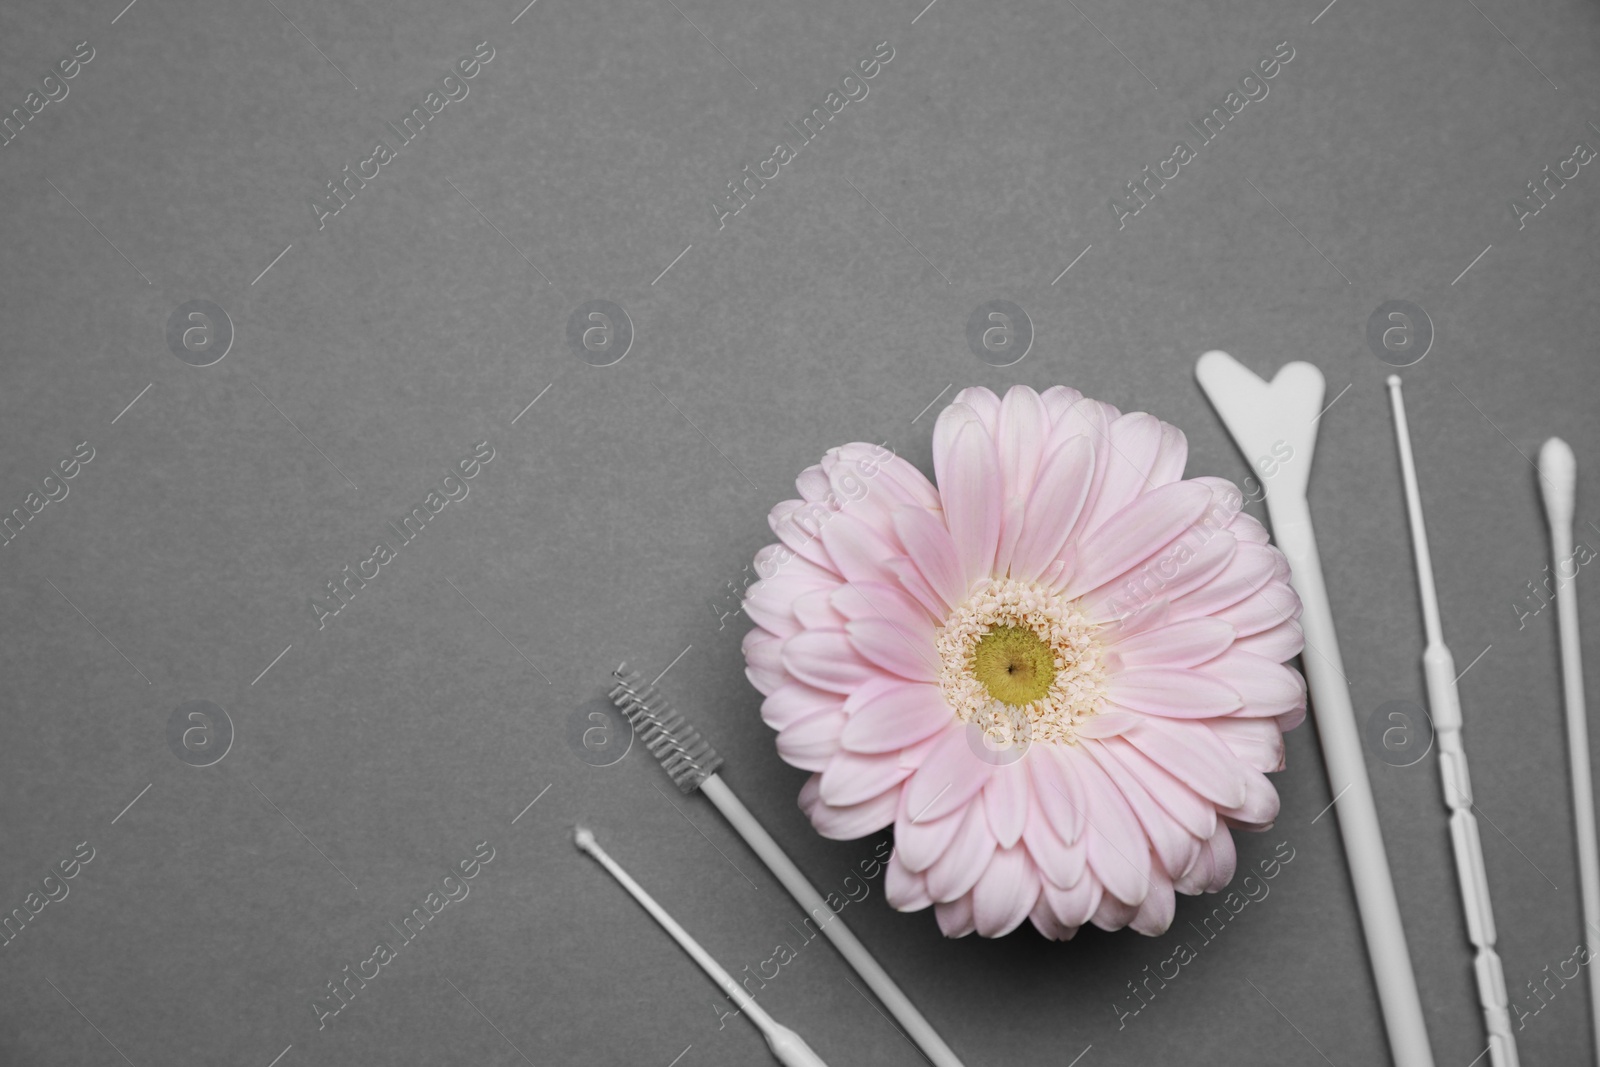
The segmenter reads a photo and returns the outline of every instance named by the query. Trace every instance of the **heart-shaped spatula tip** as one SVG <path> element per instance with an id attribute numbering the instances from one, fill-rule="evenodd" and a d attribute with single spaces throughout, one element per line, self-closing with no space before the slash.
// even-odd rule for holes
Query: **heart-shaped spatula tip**
<path id="1" fill-rule="evenodd" d="M 1267 494 L 1304 495 L 1316 439 L 1317 421 L 1325 389 L 1325 379 L 1317 367 L 1301 360 L 1282 366 L 1269 384 L 1226 352 L 1212 349 L 1199 358 L 1195 376 L 1247 460 L 1269 478 Z"/>

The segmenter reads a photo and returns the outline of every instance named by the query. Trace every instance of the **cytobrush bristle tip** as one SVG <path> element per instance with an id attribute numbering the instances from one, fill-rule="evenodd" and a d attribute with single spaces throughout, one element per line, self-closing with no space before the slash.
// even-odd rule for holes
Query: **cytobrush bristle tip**
<path id="1" fill-rule="evenodd" d="M 652 685 L 646 687 L 637 673 L 628 670 L 625 661 L 611 673 L 617 683 L 608 695 L 628 720 L 638 738 L 661 764 L 679 790 L 685 794 L 694 793 L 724 762 L 715 750 L 670 704 Z"/>

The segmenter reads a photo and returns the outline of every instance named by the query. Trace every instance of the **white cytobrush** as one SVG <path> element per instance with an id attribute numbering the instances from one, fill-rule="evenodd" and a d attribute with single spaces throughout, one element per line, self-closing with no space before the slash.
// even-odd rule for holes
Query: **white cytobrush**
<path id="1" fill-rule="evenodd" d="M 612 672 L 616 683 L 609 694 L 651 753 L 659 760 L 683 794 L 699 791 L 707 796 L 878 997 L 934 1067 L 963 1067 L 960 1060 L 877 961 L 718 775 L 721 757 L 652 685 L 643 685 L 639 675 L 622 664 Z"/>

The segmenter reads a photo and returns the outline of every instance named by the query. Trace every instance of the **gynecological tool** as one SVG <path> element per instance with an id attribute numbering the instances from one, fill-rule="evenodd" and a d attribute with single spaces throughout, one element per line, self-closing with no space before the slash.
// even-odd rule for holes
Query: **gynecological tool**
<path id="1" fill-rule="evenodd" d="M 1438 737 L 1440 774 L 1447 806 L 1458 880 L 1471 943 L 1476 947 L 1475 970 L 1478 992 L 1485 1021 L 1490 1067 L 1518 1067 L 1519 1059 L 1512 1030 L 1502 963 L 1495 949 L 1496 933 L 1462 735 L 1463 719 L 1459 699 L 1455 661 L 1442 636 L 1441 621 L 1414 460 L 1399 375 L 1387 378 L 1400 457 L 1422 606 L 1426 641 L 1422 659 L 1431 717 Z"/>
<path id="2" fill-rule="evenodd" d="M 1341 658 L 1306 495 L 1324 388 L 1323 375 L 1313 364 L 1297 361 L 1285 365 L 1269 385 L 1223 351 L 1206 352 L 1196 364 L 1197 379 L 1248 462 L 1288 454 L 1266 482 L 1266 502 L 1276 542 L 1291 564 L 1291 583 L 1301 601 L 1305 651 L 1302 659 L 1339 825 L 1394 1062 L 1399 1067 L 1433 1067 L 1434 1062 Z"/>
<path id="3" fill-rule="evenodd" d="M 662 765 L 683 794 L 699 791 L 707 796 L 867 984 L 934 1067 L 962 1067 L 961 1061 L 823 898 L 719 776 L 722 758 L 652 685 L 647 686 L 623 663 L 612 673 L 616 683 L 609 696 L 628 719 L 638 737 Z"/>
<path id="4" fill-rule="evenodd" d="M 1600 941 L 1600 850 L 1597 846 L 1596 825 L 1574 582 L 1563 578 L 1560 568 L 1573 558 L 1573 518 L 1575 502 L 1576 463 L 1571 448 L 1558 437 L 1547 440 L 1539 452 L 1538 469 L 1551 536 L 1561 654 L 1583 916 L 1587 943 L 1593 952 Z M 1600 1061 L 1600 984 L 1591 974 L 1589 984 L 1596 1053 Z"/>
<path id="5" fill-rule="evenodd" d="M 824 1061 L 793 1031 L 777 1022 L 755 1002 L 754 997 L 740 985 L 598 844 L 592 831 L 579 825 L 574 832 L 575 845 L 599 862 L 652 916 L 739 1007 L 762 1034 L 778 1062 L 786 1067 L 827 1067 Z"/>

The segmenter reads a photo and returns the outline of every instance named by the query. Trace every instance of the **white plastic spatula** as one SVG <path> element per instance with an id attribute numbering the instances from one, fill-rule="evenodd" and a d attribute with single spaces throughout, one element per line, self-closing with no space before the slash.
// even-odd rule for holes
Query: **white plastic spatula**
<path id="1" fill-rule="evenodd" d="M 1243 454 L 1253 466 L 1260 458 L 1281 456 L 1285 447 L 1291 450 L 1267 485 L 1266 502 L 1276 542 L 1291 564 L 1291 583 L 1303 605 L 1304 663 L 1318 733 L 1393 1057 L 1397 1067 L 1432 1067 L 1434 1063 L 1346 680 L 1306 496 L 1306 489 L 1325 389 L 1321 372 L 1308 362 L 1289 362 L 1269 384 L 1223 351 L 1205 352 L 1196 365 L 1196 377 Z"/>

